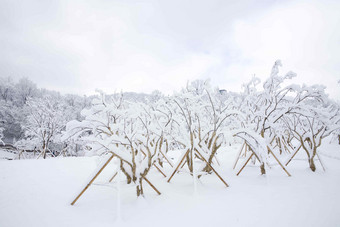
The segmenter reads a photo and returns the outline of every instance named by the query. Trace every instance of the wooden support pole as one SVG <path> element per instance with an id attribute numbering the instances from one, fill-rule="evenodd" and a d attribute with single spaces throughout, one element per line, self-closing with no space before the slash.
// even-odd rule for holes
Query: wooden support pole
<path id="1" fill-rule="evenodd" d="M 210 167 L 220 180 L 224 183 L 226 187 L 230 187 L 229 186 L 217 172 L 207 161 L 203 156 L 204 155 L 199 154 L 201 153 L 196 150 L 196 154 L 197 152 L 201 158 L 202 158 L 205 163 L 206 161 L 206 164 Z"/>
<path id="2" fill-rule="evenodd" d="M 275 155 L 269 147 L 267 147 L 268 150 L 273 156 L 279 164 L 289 177 L 292 176 L 290 174 L 285 168 Z"/>
<path id="3" fill-rule="evenodd" d="M 291 143 L 291 139 L 290 141 L 288 138 L 286 142 L 288 146 L 294 150 L 294 148 Z"/>
<path id="4" fill-rule="evenodd" d="M 114 172 L 116 173 L 110 178 L 109 182 L 113 182 L 111 181 L 117 176 L 118 172 Z"/>
<path id="5" fill-rule="evenodd" d="M 173 166 L 171 162 L 167 157 L 162 151 L 159 151 L 165 159 L 169 164 L 172 168 Z"/>
<path id="6" fill-rule="evenodd" d="M 287 162 L 285 165 L 287 166 L 297 153 L 300 149 L 301 148 L 301 144 L 299 147 L 294 153 L 291 157 Z"/>
<path id="7" fill-rule="evenodd" d="M 165 177 L 167 177 L 161 169 L 154 163 L 153 166 L 155 166 L 158 171 Z"/>
<path id="8" fill-rule="evenodd" d="M 248 146 L 249 145 L 245 144 L 245 151 L 243 156 L 246 157 L 247 156 Z"/>
<path id="9" fill-rule="evenodd" d="M 99 175 L 103 170 L 110 162 L 114 156 L 113 153 L 111 156 L 100 169 L 96 174 L 85 187 L 81 192 L 73 201 L 71 204 L 72 205 L 74 205 L 76 202 L 89 187 Z"/>
<path id="10" fill-rule="evenodd" d="M 240 150 L 236 159 L 234 163 L 233 169 L 235 169 L 239 159 L 242 153 L 243 149 L 245 145 L 245 142 L 244 142 Z"/>
<path id="11" fill-rule="evenodd" d="M 161 194 L 153 184 L 145 177 L 142 178 L 158 193 L 158 195 L 162 195 Z"/>
<path id="12" fill-rule="evenodd" d="M 188 148 L 187 153 L 186 151 L 181 160 L 174 171 L 170 177 L 167 182 L 171 182 L 170 181 L 179 168 L 183 161 L 186 157 L 187 154 L 190 150 Z"/>
<path id="13" fill-rule="evenodd" d="M 288 147 L 288 145 L 287 145 L 285 140 L 283 138 L 282 140 L 282 144 L 283 144 L 286 151 L 290 154 L 291 153 Z"/>
<path id="14" fill-rule="evenodd" d="M 185 160 L 180 168 L 181 169 L 185 166 L 186 162 Z"/>
<path id="15" fill-rule="evenodd" d="M 249 157 L 245 163 L 236 175 L 238 176 L 242 171 L 250 160 L 254 154 L 253 152 Z"/>
<path id="16" fill-rule="evenodd" d="M 320 158 L 319 154 L 316 152 L 316 154 L 321 165 L 324 171 L 326 171 L 326 170 L 321 159 Z"/>
<path id="17" fill-rule="evenodd" d="M 216 156 L 216 155 L 215 153 L 214 157 L 216 161 L 216 162 L 220 167 L 220 162 L 218 160 Z"/>

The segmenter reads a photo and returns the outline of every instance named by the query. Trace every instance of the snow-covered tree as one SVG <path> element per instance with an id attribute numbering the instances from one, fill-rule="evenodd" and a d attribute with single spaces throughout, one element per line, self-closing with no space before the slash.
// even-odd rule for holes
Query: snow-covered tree
<path id="1" fill-rule="evenodd" d="M 22 106 L 26 104 L 30 98 L 32 98 L 37 97 L 39 92 L 35 83 L 32 82 L 32 81 L 25 77 L 23 77 L 15 84 L 16 96 L 18 97 L 16 97 L 18 104 Z"/>
<path id="2" fill-rule="evenodd" d="M 1 127 L 3 127 L 3 129 L 4 141 L 7 143 L 11 143 L 14 139 L 18 139 L 23 135 L 23 131 L 21 125 L 25 117 L 26 117 L 25 112 L 23 109 L 15 105 L 14 105 L 12 101 L 7 102 L 3 100 L 0 100 L 0 115 Z"/>
<path id="3" fill-rule="evenodd" d="M 211 172 L 210 166 L 216 156 L 218 149 L 221 147 L 226 135 L 232 121 L 231 119 L 235 114 L 229 99 L 219 97 L 222 96 L 221 95 L 218 89 L 212 89 L 210 86 L 208 81 L 195 81 L 187 85 L 185 89 L 169 98 L 169 105 L 171 109 L 174 123 L 174 129 L 172 135 L 172 139 L 182 147 L 186 152 L 186 163 L 191 173 L 193 174 L 193 164 L 195 151 L 199 151 L 204 156 L 208 163 L 203 162 L 203 165 L 196 171 L 201 172 Z"/>
<path id="4" fill-rule="evenodd" d="M 292 112 L 286 116 L 285 116 L 284 120 L 286 125 L 289 129 L 291 133 L 299 142 L 301 146 L 306 153 L 308 158 L 310 169 L 314 172 L 316 169 L 314 159 L 317 155 L 318 148 L 321 146 L 323 139 L 331 135 L 335 131 L 340 129 L 340 110 L 338 105 L 334 102 L 328 99 L 328 97 L 323 93 L 324 88 L 320 86 L 314 86 L 307 89 L 317 91 L 321 94 L 318 98 L 309 99 L 308 102 L 305 102 L 305 105 L 301 105 Z"/>
<path id="5" fill-rule="evenodd" d="M 3 140 L 2 142 L 3 134 L 3 128 L 0 128 L 0 143 L 4 144 Z"/>
<path id="6" fill-rule="evenodd" d="M 12 101 L 14 100 L 15 92 L 14 85 L 15 87 L 13 80 L 9 77 L 0 77 L 0 100 L 4 100 L 6 102 Z"/>
<path id="7" fill-rule="evenodd" d="M 133 182 L 136 186 L 137 196 L 143 195 L 143 180 L 147 180 L 146 176 L 151 168 L 155 163 L 158 157 L 158 154 L 164 145 L 163 131 L 166 126 L 166 122 L 159 116 L 164 114 L 157 111 L 155 109 L 140 102 L 136 103 L 125 101 L 122 94 L 118 94 L 107 96 L 102 92 L 100 92 L 100 97 L 94 99 L 91 108 L 82 110 L 82 114 L 85 120 L 79 121 L 72 121 L 67 124 L 66 132 L 63 138 L 78 138 L 82 141 L 87 142 L 87 146 L 91 148 L 91 152 L 96 154 L 111 153 L 120 160 L 120 169 L 126 175 L 128 185 Z"/>
<path id="8" fill-rule="evenodd" d="M 256 157 L 261 163 L 261 173 L 265 175 L 265 165 L 267 161 L 269 152 L 276 159 L 284 170 L 288 173 L 282 165 L 274 153 L 275 147 L 273 144 L 275 141 L 279 143 L 283 139 L 287 138 L 286 132 L 283 126 L 282 118 L 293 111 L 301 105 L 304 99 L 308 97 L 318 96 L 317 92 L 311 91 L 305 94 L 305 98 L 302 99 L 299 86 L 293 85 L 283 86 L 284 82 L 296 76 L 292 71 L 283 76 L 279 75 L 279 67 L 282 66 L 281 61 L 277 60 L 272 69 L 270 76 L 263 84 L 263 90 L 258 90 L 257 87 L 260 83 L 259 79 L 255 77 L 247 84 L 244 85 L 244 90 L 241 96 L 242 98 L 239 107 L 240 111 L 243 112 L 242 119 L 240 119 L 241 125 L 236 131 L 235 136 L 239 137 L 245 140 L 247 144 L 254 153 Z M 280 143 L 278 147 L 280 150 Z"/>
<path id="9" fill-rule="evenodd" d="M 23 125 L 25 132 L 25 139 L 21 141 L 18 141 L 18 145 L 24 146 L 33 147 L 41 152 L 39 156 L 46 158 L 47 151 L 50 149 L 53 142 L 57 142 L 58 137 L 65 126 L 66 120 L 64 114 L 63 108 L 58 100 L 50 97 L 44 97 L 46 98 L 31 99 L 27 101 L 27 109 L 28 115 L 26 120 Z"/>

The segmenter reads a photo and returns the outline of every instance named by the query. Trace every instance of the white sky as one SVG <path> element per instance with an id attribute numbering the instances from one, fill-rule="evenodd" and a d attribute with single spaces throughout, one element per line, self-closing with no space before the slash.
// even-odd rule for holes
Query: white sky
<path id="1" fill-rule="evenodd" d="M 293 83 L 324 84 L 331 96 L 340 99 L 340 86 L 337 82 L 340 78 L 340 1 L 257 1 L 198 0 L 192 1 L 175 0 L 167 1 L 132 1 L 128 0 L 114 1 L 106 0 L 80 1 L 32 1 L 0 0 L 0 76 L 27 77 L 42 87 L 57 90 L 63 93 L 91 94 L 98 88 L 110 93 L 117 91 L 151 92 L 157 89 L 167 94 L 184 87 L 188 80 L 211 78 L 211 84 L 222 89 L 237 91 L 241 90 L 241 84 L 249 80 L 254 74 L 263 79 L 267 77 L 275 60 L 281 59 L 283 63 L 282 73 L 292 70 L 298 74 Z"/>

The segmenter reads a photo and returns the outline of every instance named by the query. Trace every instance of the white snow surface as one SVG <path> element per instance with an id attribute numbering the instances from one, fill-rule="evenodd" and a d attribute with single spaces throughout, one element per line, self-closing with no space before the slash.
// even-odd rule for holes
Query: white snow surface
<path id="1" fill-rule="evenodd" d="M 240 146 L 225 147 L 219 152 L 218 156 L 221 166 L 215 164 L 215 168 L 230 185 L 227 189 L 214 174 L 203 176 L 197 181 L 197 193 L 194 193 L 193 178 L 187 173 L 176 174 L 170 182 L 154 169 L 148 174 L 148 178 L 163 194 L 159 196 L 144 182 L 145 198 L 136 198 L 135 187 L 127 185 L 122 180 L 120 186 L 120 193 L 117 193 L 117 182 L 107 183 L 116 169 L 114 162 L 107 167 L 95 182 L 83 195 L 73 207 L 69 204 L 86 183 L 102 161 L 100 157 L 62 158 L 57 158 L 42 160 L 20 160 L 12 161 L 0 160 L 0 226 L 8 227 L 33 226 L 37 227 L 44 226 L 54 227 L 69 226 L 141 226 L 249 226 L 310 226 L 340 226 L 340 146 L 326 144 L 319 150 L 327 169 L 325 173 L 316 160 L 317 170 L 314 174 L 308 167 L 305 153 L 300 151 L 287 168 L 293 176 L 289 178 L 277 164 L 267 171 L 267 177 L 260 176 L 260 168 L 248 165 L 238 177 L 231 169 Z M 165 164 L 165 169 L 168 176 L 173 168 Z M 169 154 L 170 157 L 175 157 L 174 163 L 181 154 Z M 117 200 L 118 195 L 121 199 L 119 204 Z M 121 217 L 117 217 L 117 213 L 121 213 Z M 239 163 L 237 170 L 241 167 Z"/>

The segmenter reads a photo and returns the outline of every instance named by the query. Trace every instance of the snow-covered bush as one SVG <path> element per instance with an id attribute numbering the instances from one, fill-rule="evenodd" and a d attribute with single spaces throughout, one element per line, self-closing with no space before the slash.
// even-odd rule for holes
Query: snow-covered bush
<path id="1" fill-rule="evenodd" d="M 249 83 L 244 85 L 244 89 L 239 107 L 239 110 L 244 114 L 240 115 L 240 126 L 236 131 L 235 136 L 243 138 L 254 153 L 256 157 L 261 163 L 261 173 L 265 174 L 265 165 L 268 158 L 268 154 L 275 156 L 275 151 L 281 154 L 284 145 L 286 149 L 291 146 L 293 137 L 305 148 L 304 144 L 307 140 L 302 135 L 306 136 L 310 138 L 314 137 L 320 140 L 334 131 L 333 126 L 337 120 L 335 116 L 340 114 L 336 113 L 335 104 L 329 105 L 330 99 L 324 94 L 324 87 L 319 85 L 310 86 L 289 85 L 283 86 L 288 80 L 295 77 L 295 73 L 289 72 L 284 76 L 279 76 L 279 71 L 280 61 L 276 61 L 272 69 L 270 77 L 263 83 L 263 91 L 256 88 L 261 83 L 259 79 L 254 77 Z M 315 153 L 306 150 L 311 164 L 311 170 L 315 170 L 313 160 Z M 319 132 L 321 136 L 313 135 L 307 136 L 307 131 Z M 310 145 L 312 150 L 317 148 L 317 144 Z M 332 109 L 332 113 L 329 109 L 324 112 L 325 106 Z M 326 130 L 323 134 L 321 129 Z M 329 115 L 325 115 L 327 111 Z M 313 130 L 315 127 L 319 128 Z"/>
<path id="2" fill-rule="evenodd" d="M 310 169 L 314 172 L 316 169 L 314 159 L 317 155 L 318 148 L 321 146 L 323 139 L 329 136 L 334 132 L 340 129 L 340 110 L 338 105 L 330 100 L 328 98 L 324 93 L 324 88 L 319 86 L 315 86 L 311 87 L 305 87 L 300 91 L 303 92 L 313 90 L 313 93 L 319 93 L 319 96 L 310 97 L 305 100 L 305 105 L 301 105 L 292 112 L 286 115 L 284 119 L 286 126 L 294 137 L 301 145 L 302 149 L 307 153 Z"/>
<path id="3" fill-rule="evenodd" d="M 209 81 L 194 81 L 179 93 L 174 94 L 170 99 L 170 103 L 173 114 L 174 126 L 173 140 L 181 145 L 183 149 L 187 151 L 186 162 L 191 173 L 193 172 L 193 156 L 196 150 L 202 151 L 202 155 L 205 155 L 209 165 L 207 164 L 202 165 L 197 171 L 202 172 L 202 171 L 210 173 L 212 169 L 208 166 L 212 164 L 214 158 L 226 137 L 229 135 L 229 131 L 234 120 L 231 120 L 237 112 L 234 110 L 232 100 L 228 98 L 228 96 L 221 94 L 218 89 L 212 89 L 209 84 Z"/>
<path id="4" fill-rule="evenodd" d="M 236 129 L 235 136 L 242 138 L 254 153 L 257 159 L 261 164 L 261 173 L 265 175 L 265 167 L 268 157 L 268 152 L 272 152 L 274 149 L 271 145 L 276 138 L 282 138 L 284 135 L 284 130 L 282 130 L 282 125 L 281 118 L 292 109 L 288 96 L 293 92 L 293 87 L 289 86 L 282 87 L 282 85 L 286 80 L 294 77 L 296 73 L 289 72 L 284 76 L 279 76 L 279 66 L 281 66 L 281 62 L 279 60 L 275 62 L 269 77 L 263 84 L 263 90 L 258 90 L 257 87 L 261 82 L 259 78 L 253 77 L 251 81 L 243 86 L 244 90 L 241 95 L 239 110 L 243 113 L 240 117 L 240 127 Z"/>
<path id="5" fill-rule="evenodd" d="M 143 195 L 143 181 L 151 168 L 157 160 L 159 151 L 163 149 L 164 143 L 164 133 L 167 123 L 167 119 L 162 117 L 164 114 L 145 104 L 137 101 L 137 103 L 125 101 L 122 94 L 118 94 L 107 96 L 101 91 L 100 96 L 93 100 L 91 108 L 82 110 L 82 114 L 85 120 L 79 121 L 72 121 L 67 124 L 66 132 L 63 138 L 68 138 L 73 137 L 85 142 L 87 146 L 91 148 L 91 153 L 96 154 L 111 153 L 120 160 L 120 168 L 127 178 L 127 183 L 136 183 L 137 196 Z"/>

